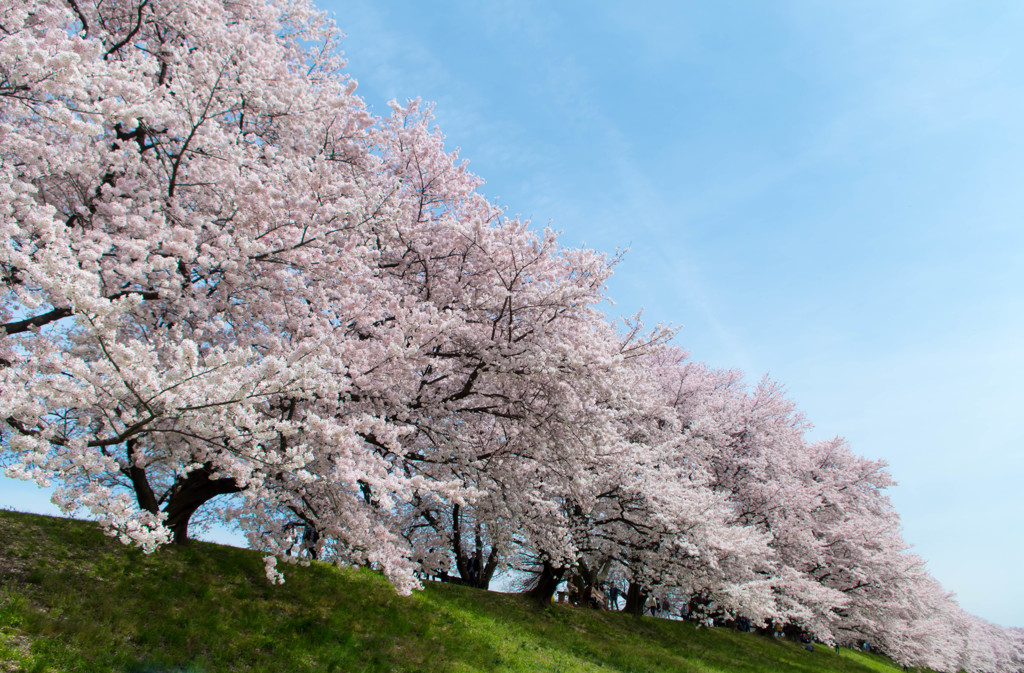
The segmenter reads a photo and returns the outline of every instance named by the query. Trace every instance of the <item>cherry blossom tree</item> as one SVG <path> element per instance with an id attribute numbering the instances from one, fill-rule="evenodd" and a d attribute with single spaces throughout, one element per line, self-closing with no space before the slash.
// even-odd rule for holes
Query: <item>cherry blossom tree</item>
<path id="1" fill-rule="evenodd" d="M 603 553 L 614 560 L 628 583 L 626 610 L 639 614 L 646 596 L 654 591 L 692 598 L 723 612 L 743 610 L 746 615 L 759 619 L 770 613 L 770 586 L 765 580 L 768 556 L 767 537 L 749 526 L 736 524 L 732 505 L 725 494 L 714 492 L 703 446 L 688 442 L 687 430 L 697 423 L 713 422 L 703 407 L 718 382 L 704 375 L 708 370 L 691 366 L 681 350 L 671 347 L 657 350 L 637 360 L 644 381 L 632 384 L 649 402 L 640 414 L 636 409 L 623 416 L 622 434 L 630 439 L 630 451 L 597 499 L 597 514 L 594 518 L 595 532 Z"/>
<path id="2" fill-rule="evenodd" d="M 85 506 L 123 538 L 151 548 L 170 539 L 185 542 L 192 513 L 219 494 L 239 493 L 246 520 L 271 530 L 287 511 L 316 525 L 322 538 L 407 580 L 410 571 L 400 538 L 381 530 L 393 501 L 431 487 L 410 481 L 388 454 L 409 428 L 354 402 L 365 379 L 385 380 L 407 353 L 447 327 L 434 310 L 395 294 L 386 281 L 376 234 L 395 213 L 389 198 L 401 188 L 384 167 L 369 129 L 374 124 L 339 68 L 336 29 L 303 2 L 125 1 L 104 3 L 14 2 L 4 8 L 0 69 L 3 196 L 0 259 L 4 282 L 2 362 L 5 454 L 9 475 L 59 482 L 58 497 L 67 509 Z"/>

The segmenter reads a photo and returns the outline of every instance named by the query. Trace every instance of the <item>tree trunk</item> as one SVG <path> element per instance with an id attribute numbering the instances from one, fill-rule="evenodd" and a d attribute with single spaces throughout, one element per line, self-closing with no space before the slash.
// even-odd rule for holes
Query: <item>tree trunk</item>
<path id="1" fill-rule="evenodd" d="M 473 548 L 474 552 L 472 557 L 468 556 L 463 544 L 462 531 L 462 511 L 459 505 L 455 503 L 452 510 L 452 547 L 456 568 L 462 584 L 486 590 L 498 565 L 499 553 L 497 549 L 492 546 L 485 556 L 486 547 L 481 524 L 476 521 L 474 528 Z"/>
<path id="2" fill-rule="evenodd" d="M 499 555 L 497 548 L 492 546 L 486 563 L 480 575 L 480 588 L 485 589 L 489 589 L 489 584 L 498 565 Z"/>
<path id="3" fill-rule="evenodd" d="M 647 597 L 647 593 L 641 584 L 630 581 L 628 587 L 626 598 L 626 604 L 623 611 L 634 616 L 642 616 L 644 607 Z"/>
<path id="4" fill-rule="evenodd" d="M 189 541 L 188 528 L 191 517 L 202 506 L 219 495 L 237 493 L 241 491 L 234 479 L 230 478 L 211 479 L 212 466 L 207 465 L 202 468 L 191 471 L 183 478 L 176 482 L 164 510 L 166 517 L 164 525 L 172 531 L 174 545 L 187 545 Z"/>
<path id="5" fill-rule="evenodd" d="M 135 464 L 137 439 L 132 437 L 126 441 L 127 467 L 122 470 L 131 480 L 138 504 L 140 508 L 155 515 L 159 510 L 159 502 L 148 480 L 145 467 L 140 467 Z"/>
<path id="6" fill-rule="evenodd" d="M 540 575 L 535 586 L 526 593 L 542 605 L 546 605 L 550 604 L 558 585 L 561 581 L 565 571 L 565 568 L 555 568 L 548 561 L 544 561 Z"/>

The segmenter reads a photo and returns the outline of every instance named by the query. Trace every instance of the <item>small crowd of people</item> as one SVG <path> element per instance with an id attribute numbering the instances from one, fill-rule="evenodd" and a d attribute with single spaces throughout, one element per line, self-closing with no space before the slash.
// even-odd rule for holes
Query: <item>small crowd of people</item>
<path id="1" fill-rule="evenodd" d="M 589 583 L 585 584 L 581 593 L 576 583 L 569 581 L 566 585 L 566 591 L 558 591 L 558 602 L 566 602 L 576 605 L 605 610 L 613 609 L 618 610 L 617 603 L 618 594 L 613 584 L 611 591 L 605 592 Z"/>

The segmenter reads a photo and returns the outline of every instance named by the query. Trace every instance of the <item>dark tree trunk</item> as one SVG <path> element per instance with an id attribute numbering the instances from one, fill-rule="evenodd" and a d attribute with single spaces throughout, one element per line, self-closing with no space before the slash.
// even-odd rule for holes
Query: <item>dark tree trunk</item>
<path id="1" fill-rule="evenodd" d="M 219 495 L 237 493 L 241 490 L 233 478 L 210 479 L 211 465 L 192 471 L 175 483 L 164 510 L 166 515 L 165 524 L 172 532 L 174 545 L 187 545 L 189 541 L 188 528 L 191 517 L 203 505 Z"/>
<path id="2" fill-rule="evenodd" d="M 159 502 L 148 480 L 146 469 L 135 465 L 137 438 L 129 438 L 126 443 L 126 448 L 128 463 L 127 467 L 121 470 L 130 478 L 140 508 L 155 515 L 159 510 Z"/>
<path id="3" fill-rule="evenodd" d="M 194 513 L 208 501 L 220 495 L 240 492 L 242 490 L 232 478 L 211 479 L 212 465 L 208 463 L 202 468 L 191 471 L 183 477 L 177 478 L 169 494 L 158 499 L 148 479 L 146 468 L 136 464 L 137 438 L 132 438 L 126 441 L 127 466 L 121 470 L 131 481 L 138 505 L 141 509 L 154 514 L 158 514 L 160 503 L 166 498 L 164 509 L 166 516 L 164 525 L 172 531 L 173 543 L 177 545 L 186 545 L 189 541 L 188 528 L 190 520 Z"/>
<path id="4" fill-rule="evenodd" d="M 641 616 L 643 612 L 644 607 L 647 597 L 647 593 L 641 584 L 630 581 L 626 595 L 626 604 L 623 611 L 634 616 Z"/>
<path id="5" fill-rule="evenodd" d="M 462 513 L 459 504 L 454 504 L 452 511 L 452 548 L 456 563 L 456 567 L 462 584 L 485 590 L 489 588 L 489 584 L 497 567 L 499 559 L 499 551 L 493 545 L 485 555 L 486 546 L 481 525 L 478 521 L 474 527 L 473 557 L 468 556 L 463 544 L 462 531 Z"/>
<path id="6" fill-rule="evenodd" d="M 583 587 L 587 585 L 595 586 L 597 583 L 597 577 L 598 573 L 596 568 L 591 568 L 584 559 L 579 559 L 577 572 Z"/>
<path id="7" fill-rule="evenodd" d="M 548 561 L 544 561 L 540 575 L 534 587 L 527 592 L 527 595 L 534 599 L 542 605 L 546 605 L 550 604 L 558 585 L 561 581 L 565 572 L 565 568 L 555 568 Z"/>
<path id="8" fill-rule="evenodd" d="M 489 584 L 498 565 L 499 556 L 497 548 L 492 546 L 486 562 L 479 576 L 480 580 L 480 588 L 487 589 L 489 588 Z"/>
<path id="9" fill-rule="evenodd" d="M 317 560 L 319 555 L 317 545 L 321 537 L 319 530 L 314 525 L 306 524 L 303 529 L 302 543 L 302 547 L 307 553 L 311 559 Z"/>

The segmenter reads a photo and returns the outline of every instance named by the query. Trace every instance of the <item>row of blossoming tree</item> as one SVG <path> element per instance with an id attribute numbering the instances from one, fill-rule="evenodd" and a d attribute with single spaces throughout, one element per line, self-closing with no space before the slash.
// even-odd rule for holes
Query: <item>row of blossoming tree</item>
<path id="1" fill-rule="evenodd" d="M 342 68 L 336 28 L 303 0 L 7 0 L 0 9 L 0 234 L 2 454 L 8 475 L 57 485 L 56 500 L 69 511 L 84 508 L 123 541 L 146 548 L 187 541 L 194 517 L 225 495 L 231 507 L 219 509 L 274 558 L 322 558 L 377 567 L 403 592 L 429 574 L 487 586 L 496 571 L 528 560 L 536 572 L 531 591 L 546 601 L 563 579 L 615 577 L 628 584 L 627 609 L 637 612 L 652 591 L 687 596 L 706 614 L 779 623 L 828 643 L 870 642 L 900 661 L 950 671 L 1020 671 L 1024 638 L 964 613 L 907 551 L 885 489 L 892 483 L 883 463 L 857 457 L 842 441 L 808 442 L 805 422 L 773 381 L 746 386 L 737 372 L 710 370 L 670 345 L 670 329 L 644 330 L 637 320 L 611 324 L 598 309 L 614 261 L 590 250 L 565 249 L 550 231 L 537 232 L 489 203 L 420 105 L 395 106 L 384 120 L 369 113 Z"/>

